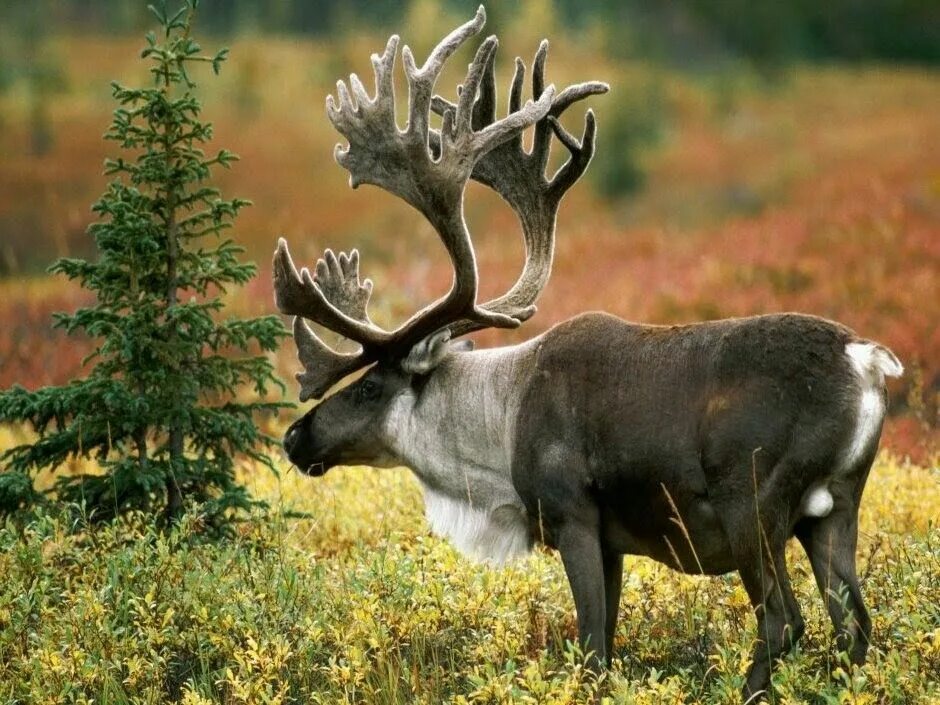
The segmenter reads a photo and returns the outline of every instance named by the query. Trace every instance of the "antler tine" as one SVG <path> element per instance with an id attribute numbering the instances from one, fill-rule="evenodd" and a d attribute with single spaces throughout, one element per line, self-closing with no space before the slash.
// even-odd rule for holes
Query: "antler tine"
<path id="1" fill-rule="evenodd" d="M 304 317 L 362 345 L 365 350 L 375 349 L 388 342 L 389 334 L 369 321 L 364 311 L 368 301 L 368 292 L 361 300 L 361 311 L 344 298 L 346 293 L 337 294 L 338 285 L 328 278 L 326 284 L 327 290 L 333 292 L 331 300 L 305 267 L 298 273 L 284 238 L 280 238 L 273 262 L 273 281 L 276 307 L 284 314 Z M 366 287 L 371 293 L 371 281 Z M 358 272 L 355 279 L 358 284 Z"/>
<path id="2" fill-rule="evenodd" d="M 526 155 L 522 147 L 522 130 L 514 134 L 511 140 L 491 151 L 478 162 L 470 177 L 491 187 L 513 203 L 510 193 L 514 185 L 505 170 L 513 160 L 506 158 L 514 146 L 523 157 L 535 157 L 533 170 L 543 177 L 550 153 L 550 134 L 554 132 L 571 153 L 569 159 L 550 180 L 553 184 L 560 174 L 570 172 L 572 167 L 577 167 L 577 173 L 564 189 L 556 188 L 558 199 L 583 173 L 593 155 L 596 126 L 592 110 L 587 110 L 584 134 L 579 142 L 556 120 L 570 105 L 593 95 L 603 94 L 609 91 L 609 85 L 599 81 L 590 81 L 573 85 L 554 95 L 548 115 L 535 123 L 536 130 L 532 151 Z M 474 128 L 479 129 L 495 119 L 495 63 L 492 58 L 486 69 L 484 87 L 474 107 L 475 117 Z M 526 65 L 517 56 L 515 73 L 511 83 L 509 105 L 510 114 L 519 110 Z M 548 47 L 548 40 L 543 40 L 536 55 L 533 73 L 533 91 L 544 90 L 544 68 Z M 431 106 L 434 112 L 441 115 L 456 111 L 457 105 L 435 94 Z M 439 134 L 431 133 L 432 148 L 439 149 Z"/>
<path id="3" fill-rule="evenodd" d="M 438 190 L 445 185 L 450 193 L 448 207 L 454 206 L 475 162 L 490 149 L 543 118 L 550 108 L 555 87 L 549 86 L 535 101 L 513 111 L 502 120 L 489 122 L 478 132 L 471 118 L 479 85 L 498 43 L 495 37 L 490 37 L 482 44 L 468 70 L 463 97 L 450 118 L 448 136 L 453 144 L 453 156 L 440 163 L 438 148 L 431 154 L 428 121 L 433 88 L 444 62 L 464 41 L 482 28 L 486 16 L 481 6 L 474 19 L 454 31 L 439 44 L 422 67 L 417 69 L 411 52 L 406 46 L 402 52 L 409 85 L 409 119 L 405 132 L 398 132 L 394 115 L 394 91 L 391 77 L 398 45 L 397 35 L 390 39 L 382 56 L 372 55 L 376 89 L 375 98 L 369 98 L 360 80 L 353 74 L 350 78 L 351 93 L 343 81 L 337 82 L 337 98 L 327 96 L 327 114 L 334 127 L 348 139 L 349 147 L 337 145 L 334 151 L 335 159 L 350 172 L 350 183 L 354 188 L 363 183 L 372 183 L 400 196 L 431 219 L 442 213 Z"/>
<path id="4" fill-rule="evenodd" d="M 307 326 L 302 317 L 296 316 L 293 325 L 293 335 L 304 372 L 298 373 L 296 377 L 300 384 L 300 401 L 322 397 L 337 381 L 371 363 L 373 359 L 363 352 L 355 353 L 340 353 L 328 346 Z"/>
<path id="5" fill-rule="evenodd" d="M 535 159 L 534 170 L 543 175 L 547 165 L 550 153 L 551 133 L 551 127 L 545 119 L 536 124 L 534 131 L 532 154 Z M 548 47 L 548 41 L 543 39 L 536 53 L 533 65 L 532 82 L 533 95 L 541 94 L 544 84 L 544 69 L 547 57 Z"/>
<path id="6" fill-rule="evenodd" d="M 569 107 L 574 103 L 584 99 L 593 95 L 603 94 L 609 91 L 609 84 L 599 81 L 589 81 L 573 85 L 566 88 L 555 96 L 550 113 L 554 117 L 558 117 Z"/>
<path id="7" fill-rule="evenodd" d="M 367 309 L 373 287 L 372 280 L 366 279 L 360 282 L 359 273 L 359 250 L 353 249 L 349 255 L 341 251 L 338 257 L 328 248 L 323 257 L 317 261 L 314 281 L 329 302 L 336 308 L 351 318 L 371 325 Z"/>
<path id="8" fill-rule="evenodd" d="M 548 188 L 552 198 L 556 203 L 560 201 L 564 194 L 580 177 L 585 171 L 594 155 L 596 135 L 596 121 L 593 110 L 589 109 L 585 115 L 585 126 L 580 142 L 562 126 L 555 116 L 550 115 L 547 119 L 557 137 L 564 144 L 571 154 L 569 158 L 556 172 L 548 184 Z"/>
<path id="9" fill-rule="evenodd" d="M 359 281 L 359 256 L 355 249 L 349 256 L 342 252 L 338 257 L 329 249 L 317 263 L 315 278 L 311 278 L 307 269 L 297 272 L 284 239 L 280 237 L 273 264 L 275 304 L 282 313 L 294 315 L 293 332 L 299 359 L 305 370 L 296 376 L 301 386 L 300 401 L 321 397 L 335 383 L 347 375 L 369 364 L 376 359 L 377 344 L 381 341 L 381 330 L 372 325 L 367 313 L 368 300 L 372 289 L 371 280 Z M 363 346 L 358 353 L 340 353 L 324 343 L 304 322 L 303 316 L 358 342 Z M 360 335 L 366 330 L 369 335 Z"/>
<path id="10" fill-rule="evenodd" d="M 428 130 L 429 109 L 435 83 L 445 63 L 469 37 L 479 33 L 486 21 L 486 15 L 484 7 L 480 5 L 473 19 L 465 23 L 450 33 L 435 47 L 422 67 L 417 67 L 410 47 L 405 46 L 401 54 L 409 84 L 409 117 L 408 132 L 422 137 L 426 141 Z"/>
<path id="11" fill-rule="evenodd" d="M 587 111 L 583 136 L 579 141 L 560 125 L 557 119 L 570 105 L 589 96 L 607 92 L 608 84 L 595 81 L 570 86 L 554 97 L 549 114 L 536 123 L 532 151 L 524 152 L 521 132 L 489 152 L 477 162 L 471 177 L 497 191 L 517 213 L 522 225 L 527 257 L 522 272 L 511 289 L 502 296 L 482 304 L 479 308 L 512 316 L 521 321 L 533 315 L 535 301 L 547 282 L 551 269 L 554 246 L 555 216 L 562 197 L 584 172 L 595 151 L 596 123 L 592 110 Z M 494 120 L 491 106 L 495 105 L 495 64 L 491 61 L 487 66 L 487 77 L 474 111 L 481 123 Z M 553 132 L 572 155 L 549 180 L 545 176 Z M 525 64 L 517 57 L 508 100 L 510 115 L 518 110 L 522 100 Z M 543 94 L 545 64 L 547 59 L 548 41 L 542 41 L 533 62 L 532 87 L 534 96 Z M 448 326 L 454 337 L 482 328 L 476 322 L 466 319 Z M 455 108 L 450 102 L 436 96 L 431 109 L 445 114 Z"/>
<path id="12" fill-rule="evenodd" d="M 496 93 L 495 66 L 496 50 L 488 55 L 488 60 L 484 70 L 479 92 L 479 96 L 473 108 L 473 117 L 472 126 L 474 130 L 479 130 L 492 123 L 496 120 Z M 435 96 L 432 102 L 440 97 Z"/>

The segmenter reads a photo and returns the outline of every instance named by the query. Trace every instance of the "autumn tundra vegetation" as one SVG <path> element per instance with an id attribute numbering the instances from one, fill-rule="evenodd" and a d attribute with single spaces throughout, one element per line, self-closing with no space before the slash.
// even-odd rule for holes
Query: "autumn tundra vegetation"
<path id="1" fill-rule="evenodd" d="M 500 568 L 471 562 L 428 530 L 421 487 L 405 469 L 341 468 L 313 481 L 298 474 L 278 451 L 254 443 L 281 436 L 308 408 L 279 408 L 297 396 L 295 351 L 278 339 L 269 256 L 279 234 L 289 239 L 296 260 L 313 264 L 327 246 L 362 249 L 377 292 L 368 315 L 387 330 L 448 290 L 453 271 L 424 218 L 371 186 L 352 191 L 332 158 L 335 136 L 320 106 L 338 76 L 371 72 L 365 58 L 384 47 L 385 25 L 326 35 L 200 37 L 190 73 L 199 124 L 214 124 L 200 155 L 184 146 L 176 155 L 198 181 L 176 180 L 180 195 L 210 187 L 204 244 L 191 240 L 194 288 L 169 301 L 164 258 L 151 258 L 147 302 L 135 324 L 162 343 L 149 350 L 101 304 L 131 312 L 106 266 L 126 267 L 128 251 L 103 249 L 135 231 L 114 215 L 129 203 L 166 215 L 169 194 L 138 143 L 100 139 L 118 99 L 158 99 L 146 47 L 190 40 L 189 15 L 157 7 L 160 30 L 151 40 L 25 24 L 32 52 L 0 53 L 0 312 L 0 380 L 7 422 L 0 427 L 3 475 L 23 471 L 22 448 L 42 446 L 24 400 L 49 401 L 54 389 L 91 389 L 82 380 L 128 379 L 143 358 L 164 371 L 136 378 L 141 397 L 160 400 L 143 424 L 115 405 L 114 418 L 80 393 L 81 413 L 53 400 L 45 436 L 83 417 L 96 429 L 89 447 L 79 426 L 46 450 L 55 467 L 35 467 L 0 531 L 0 695 L 6 702 L 267 703 L 520 702 L 739 703 L 756 638 L 752 603 L 738 578 L 685 576 L 646 558 L 626 557 L 610 669 L 592 674 L 590 654 L 579 647 L 575 606 L 558 555 L 545 548 Z M 888 384 L 888 419 L 858 512 L 858 572 L 871 623 L 867 663 L 854 663 L 854 640 L 835 639 L 808 560 L 796 541 L 785 547 L 793 595 L 802 608 L 805 632 L 793 655 L 778 662 L 767 699 L 782 703 L 932 703 L 940 699 L 940 483 L 937 436 L 940 126 L 934 117 L 940 86 L 929 55 L 904 66 L 882 51 L 852 64 L 762 61 L 724 29 L 716 35 L 743 53 L 728 52 L 708 70 L 617 46 L 604 22 L 581 22 L 573 32 L 568 3 L 530 2 L 490 17 L 504 56 L 527 53 L 546 35 L 552 38 L 550 77 L 558 87 L 594 77 L 611 84 L 610 94 L 596 100 L 598 157 L 559 209 L 552 275 L 525 330 L 488 330 L 473 334 L 478 348 L 518 342 L 584 310 L 605 310 L 629 320 L 665 324 L 795 310 L 835 319 L 894 350 L 907 372 Z M 514 212 L 486 189 L 471 183 L 465 208 L 482 277 L 478 299 L 487 302 L 510 288 L 525 260 Z M 413 1 L 403 14 L 382 19 L 412 42 L 418 62 L 464 13 Z M 207 425 L 175 455 L 174 424 L 155 413 L 189 409 L 232 441 L 203 447 Z M 176 305 L 209 346 L 183 347 L 161 317 Z M 207 362 L 225 383 L 172 378 L 179 357 Z M 151 457 L 134 502 L 116 503 L 115 470 L 132 481 Z M 460 81 L 471 55 L 461 50 L 440 79 L 441 93 Z M 853 614 L 855 595 L 838 587 L 827 592 L 829 608 Z M 165 479 L 181 458 L 188 463 L 178 499 Z M 58 257 L 62 274 L 85 274 L 97 287 L 42 273 Z M 151 227 L 134 243 L 152 255 L 162 235 Z M 513 67 L 505 58 L 496 65 L 496 84 L 509 86 Z M 20 71 L 22 56 L 42 57 L 42 71 Z M 580 119 L 562 115 L 558 128 L 581 134 Z M 238 264 L 226 238 L 261 265 Z M 141 193 L 107 185 L 119 173 Z M 549 174 L 568 157 L 560 148 L 551 154 Z M 197 473 L 224 454 L 207 482 Z M 210 2 L 198 10 L 216 33 Z M 216 409 L 253 423 L 226 424 Z M 347 342 L 327 335 L 325 342 L 345 353 Z M 253 201 L 216 201 L 231 192 Z M 242 160 L 216 157 L 225 146 Z"/>

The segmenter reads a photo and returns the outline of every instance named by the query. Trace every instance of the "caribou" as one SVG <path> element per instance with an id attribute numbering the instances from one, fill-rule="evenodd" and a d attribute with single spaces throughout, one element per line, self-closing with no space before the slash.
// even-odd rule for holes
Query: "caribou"
<path id="1" fill-rule="evenodd" d="M 283 444 L 292 463 L 312 477 L 339 465 L 408 466 L 423 486 L 426 514 L 432 531 L 449 538 L 463 553 L 498 564 L 526 553 L 538 541 L 559 551 L 574 599 L 580 641 L 593 668 L 608 666 L 613 652 L 625 554 L 648 556 L 682 572 L 715 575 L 737 570 L 754 609 L 759 628 L 744 686 L 745 699 L 756 699 L 769 687 L 772 664 L 793 647 L 805 628 L 785 565 L 785 545 L 794 535 L 806 550 L 838 639 L 853 663 L 863 663 L 872 630 L 856 571 L 857 518 L 862 492 L 877 449 L 886 408 L 885 377 L 903 373 L 893 352 L 837 323 L 809 315 L 787 313 L 668 326 L 631 323 L 601 312 L 584 313 L 518 345 L 476 351 L 464 335 L 487 328 L 515 328 L 532 316 L 552 266 L 557 209 L 565 193 L 584 173 L 595 151 L 596 121 L 589 109 L 580 140 L 557 119 L 576 102 L 609 90 L 603 82 L 582 82 L 559 91 L 544 82 L 547 41 L 537 49 L 531 74 L 532 99 L 522 102 L 525 65 L 517 58 L 505 116 L 497 118 L 494 35 L 481 42 L 454 103 L 433 93 L 446 59 L 485 25 L 482 6 L 473 18 L 446 36 L 420 67 L 407 46 L 401 52 L 408 86 L 407 125 L 398 127 L 392 78 L 400 39 L 392 35 L 382 55 L 373 55 L 374 96 L 353 73 L 326 102 L 327 117 L 349 145 L 336 145 L 335 158 L 350 174 L 351 187 L 370 183 L 397 195 L 422 213 L 438 233 L 454 269 L 451 290 L 391 331 L 370 319 L 371 280 L 359 278 L 359 254 L 326 251 L 313 270 L 297 270 L 283 238 L 278 242 L 273 264 L 276 307 L 294 318 L 293 334 L 304 371 L 298 375 L 301 401 L 323 399 L 287 430 Z M 517 280 L 503 295 L 478 303 L 478 271 L 462 204 L 469 178 L 495 190 L 519 216 L 527 256 Z M 320 339 L 307 320 L 358 344 L 357 352 L 339 352 Z M 549 177 L 545 176 L 553 137 L 568 150 L 568 160 Z M 342 379 L 365 368 L 361 377 L 327 396 Z M 531 149 L 523 147 L 523 133 L 532 128 Z"/>

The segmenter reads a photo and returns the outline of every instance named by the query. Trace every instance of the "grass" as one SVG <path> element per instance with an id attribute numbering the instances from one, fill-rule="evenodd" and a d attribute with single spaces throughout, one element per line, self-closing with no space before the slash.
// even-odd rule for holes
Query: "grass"
<path id="1" fill-rule="evenodd" d="M 647 559 L 628 557 L 614 667 L 599 683 L 585 675 L 580 654 L 569 642 L 577 635 L 574 610 L 558 557 L 543 550 L 502 570 L 481 566 L 459 557 L 449 545 L 427 534 L 418 485 L 405 470 L 337 469 L 318 481 L 302 477 L 282 466 L 281 479 L 244 467 L 244 479 L 273 504 L 272 513 L 245 521 L 232 543 L 214 544 L 201 541 L 198 518 L 190 516 L 170 534 L 157 534 L 138 516 L 111 526 L 76 530 L 63 519 L 43 518 L 21 530 L 8 523 L 0 532 L 0 700 L 13 703 L 509 703 L 607 702 L 612 703 L 736 703 L 755 628 L 748 601 L 737 577 L 685 577 Z M 865 668 L 853 669 L 832 649 L 830 625 L 805 558 L 793 545 L 788 562 L 808 627 L 797 655 L 786 660 L 775 677 L 778 703 L 935 703 L 940 696 L 940 532 L 935 520 L 940 498 L 940 474 L 881 456 L 872 474 L 861 510 L 860 572 L 874 623 L 874 645 Z M 288 510 L 309 513 L 306 519 L 286 519 Z"/>

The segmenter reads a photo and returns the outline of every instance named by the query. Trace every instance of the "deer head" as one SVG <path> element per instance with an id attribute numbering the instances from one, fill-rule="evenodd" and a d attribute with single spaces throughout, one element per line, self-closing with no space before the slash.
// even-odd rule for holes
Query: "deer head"
<path id="1" fill-rule="evenodd" d="M 319 399 L 348 374 L 372 366 L 360 379 L 322 402 L 288 430 L 284 441 L 292 462 L 316 475 L 333 465 L 359 463 L 378 465 L 397 463 L 385 453 L 377 430 L 397 395 L 431 373 L 455 350 L 469 348 L 469 342 L 455 343 L 456 337 L 489 327 L 515 328 L 535 313 L 535 303 L 550 274 L 554 244 L 555 216 L 563 195 L 584 172 L 593 154 L 596 128 L 592 111 L 587 111 L 582 139 L 576 139 L 556 120 L 573 102 L 609 90 L 605 83 L 580 83 L 559 92 L 543 83 L 548 44 L 544 40 L 536 53 L 532 74 L 532 99 L 522 103 L 525 64 L 517 58 L 507 114 L 497 120 L 495 73 L 496 37 L 488 37 L 478 48 L 454 104 L 432 93 L 445 61 L 486 23 L 482 5 L 474 18 L 444 37 L 420 68 L 407 45 L 402 53 L 409 94 L 407 122 L 402 130 L 396 118 L 393 76 L 400 37 L 391 36 L 382 55 L 372 55 L 376 89 L 371 97 L 357 75 L 337 83 L 337 95 L 326 98 L 327 117 L 349 143 L 335 147 L 335 160 L 350 172 L 350 185 L 373 184 L 395 194 L 420 211 L 437 231 L 453 265 L 454 277 L 450 291 L 391 331 L 377 326 L 367 314 L 373 283 L 360 280 L 358 251 L 336 255 L 328 249 L 311 272 L 305 267 L 298 272 L 284 239 L 279 240 L 273 263 L 276 307 L 294 318 L 293 333 L 304 372 L 298 374 L 301 401 Z M 474 251 L 463 213 L 464 188 L 471 177 L 497 191 L 518 214 L 527 250 L 524 268 L 514 285 L 502 295 L 484 303 L 477 302 L 478 274 Z M 305 321 L 319 325 L 359 344 L 358 352 L 341 354 L 324 343 Z M 571 153 L 566 163 L 549 179 L 545 175 L 553 133 Z M 522 131 L 535 126 L 531 152 L 523 150 Z M 431 110 L 443 117 L 440 130 L 430 127 Z"/>

